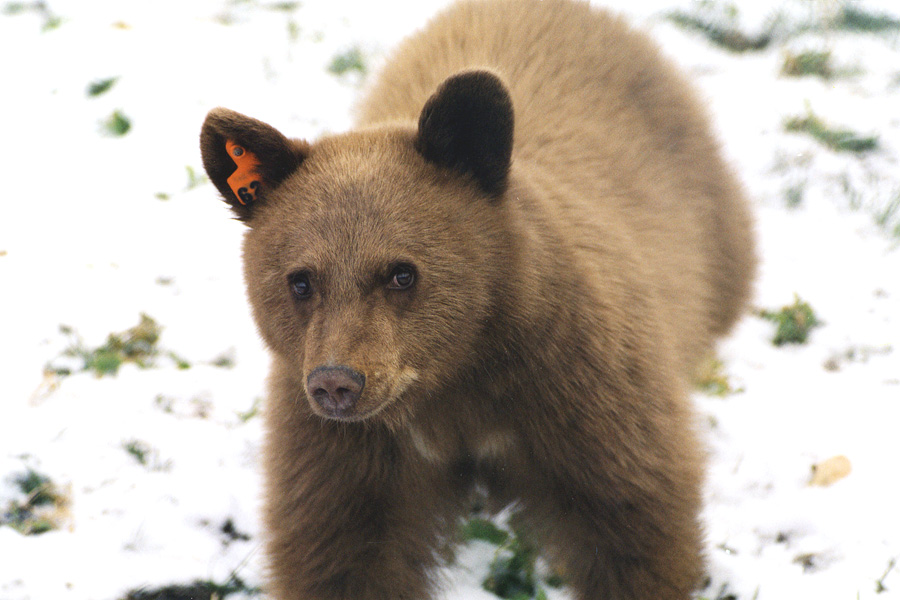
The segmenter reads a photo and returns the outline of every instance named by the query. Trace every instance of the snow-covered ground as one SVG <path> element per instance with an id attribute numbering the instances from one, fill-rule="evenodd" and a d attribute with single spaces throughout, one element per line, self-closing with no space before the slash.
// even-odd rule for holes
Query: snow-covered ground
<path id="1" fill-rule="evenodd" d="M 251 588 L 262 582 L 258 519 L 260 419 L 252 414 L 262 393 L 267 359 L 246 309 L 239 262 L 241 231 L 202 174 L 196 138 L 205 112 L 220 104 L 260 118 L 297 138 L 346 129 L 362 77 L 328 72 L 332 58 L 358 46 L 371 72 L 398 38 L 420 26 L 445 0 L 390 2 L 308 0 L 292 5 L 249 0 L 126 2 L 84 0 L 0 6 L 0 166 L 0 523 L 27 502 L 16 481 L 30 470 L 50 477 L 60 498 L 49 517 L 56 528 L 38 536 L 0 524 L 0 600 L 118 600 L 135 588 L 239 578 Z M 690 0 L 606 3 L 645 27 L 691 75 L 708 99 L 727 154 L 745 182 L 757 216 L 762 265 L 755 305 L 775 310 L 800 296 L 824 322 L 804 345 L 773 346 L 774 324 L 750 314 L 719 351 L 732 392 L 722 396 L 695 393 L 711 452 L 706 515 L 711 582 L 703 598 L 852 600 L 900 598 L 900 500 L 897 464 L 900 451 L 900 265 L 900 190 L 900 32 L 866 34 L 816 30 L 779 39 L 765 51 L 731 54 L 660 17 L 665 10 L 697 8 Z M 151 369 L 124 364 L 116 376 L 44 374 L 75 338 L 60 331 L 67 324 L 90 349 L 137 324 L 143 312 L 164 327 L 158 346 L 192 365 L 187 370 L 163 355 Z M 878 150 L 862 154 L 833 152 L 806 135 L 784 133 L 783 121 L 810 111 L 830 122 L 878 137 Z M 477 541 L 461 552 L 457 565 L 446 570 L 446 600 L 495 599 L 480 586 L 495 548 Z M 735 2 L 738 23 L 749 32 L 762 30 L 776 9 L 797 21 L 822 19 L 839 1 Z M 829 49 L 842 76 L 828 80 L 779 76 L 786 51 Z M 812 466 L 838 455 L 849 458 L 850 474 L 826 486 L 809 486 Z M 117 110 L 132 123 L 124 137 L 104 134 L 103 122 Z M 110 90 L 95 97 L 86 94 L 89 83 L 117 77 Z M 900 16 L 896 0 L 864 4 Z M 565 591 L 549 590 L 549 598 L 567 599 Z M 212 364 L 225 354 L 231 367 Z"/>

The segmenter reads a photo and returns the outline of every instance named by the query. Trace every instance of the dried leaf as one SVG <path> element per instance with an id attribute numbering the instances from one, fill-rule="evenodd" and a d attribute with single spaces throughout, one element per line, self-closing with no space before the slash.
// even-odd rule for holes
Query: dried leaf
<path id="1" fill-rule="evenodd" d="M 810 485 L 825 486 L 829 486 L 841 479 L 849 475 L 852 470 L 850 460 L 845 456 L 839 455 L 823 461 L 817 464 L 812 466 L 812 476 L 810 480 Z"/>

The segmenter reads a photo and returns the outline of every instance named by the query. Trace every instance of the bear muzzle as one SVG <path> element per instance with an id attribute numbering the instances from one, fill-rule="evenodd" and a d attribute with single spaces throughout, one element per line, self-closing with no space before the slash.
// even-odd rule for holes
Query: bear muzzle
<path id="1" fill-rule="evenodd" d="M 320 407 L 323 414 L 328 417 L 343 420 L 352 419 L 355 415 L 356 407 L 365 386 L 365 376 L 354 369 L 346 366 L 321 366 L 314 369 L 307 378 L 307 392 L 310 398 Z"/>

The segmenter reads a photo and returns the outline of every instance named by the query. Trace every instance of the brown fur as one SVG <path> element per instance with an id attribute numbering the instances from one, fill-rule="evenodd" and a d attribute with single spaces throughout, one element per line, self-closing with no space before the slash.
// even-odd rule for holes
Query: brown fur
<path id="1" fill-rule="evenodd" d="M 720 158 L 703 112 L 682 78 L 649 42 L 608 14 L 565 0 L 498 0 L 457 4 L 400 47 L 361 104 L 358 130 L 308 143 L 286 139 L 265 124 L 220 108 L 211 112 L 200 140 L 208 173 L 248 228 L 245 244 L 245 276 L 254 316 L 273 356 L 265 446 L 267 551 L 271 569 L 270 594 L 280 600 L 427 599 L 437 550 L 463 513 L 475 482 L 486 484 L 498 506 L 518 500 L 522 515 L 580 599 L 685 600 L 702 574 L 700 508 L 703 460 L 686 391 L 689 371 L 744 310 L 755 265 L 750 220 L 740 189 Z M 232 170 L 223 140 L 237 140 L 262 160 L 259 202 L 241 207 L 224 181 Z M 345 371 L 366 383 L 338 413 L 314 399 L 313 370 L 330 367 L 339 383 Z M 408 287 L 397 286 L 397 271 L 412 268 L 416 281 Z"/>

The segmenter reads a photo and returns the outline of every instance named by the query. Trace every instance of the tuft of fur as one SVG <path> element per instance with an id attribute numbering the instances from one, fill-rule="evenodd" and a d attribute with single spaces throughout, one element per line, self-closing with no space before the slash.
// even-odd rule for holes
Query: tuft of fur
<path id="1" fill-rule="evenodd" d="M 496 507 L 517 501 L 523 518 L 580 599 L 686 600 L 702 574 L 701 489 L 704 463 L 687 391 L 690 372 L 745 310 L 755 269 L 752 223 L 739 185 L 719 155 L 707 118 L 685 80 L 648 40 L 616 17 L 571 0 L 461 1 L 398 47 L 359 107 L 358 129 L 309 143 L 288 139 L 264 123 L 219 108 L 202 127 L 201 147 L 209 176 L 247 227 L 243 267 L 253 314 L 272 355 L 265 449 L 265 525 L 271 596 L 279 600 L 420 600 L 428 597 L 439 548 L 452 532 L 477 483 L 487 488 Z M 223 149 L 226 138 L 240 143 L 261 160 L 262 193 L 250 206 L 239 205 L 226 182 L 233 167 Z"/>

